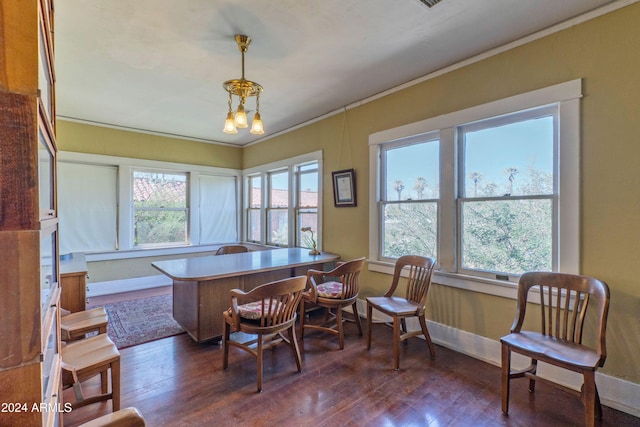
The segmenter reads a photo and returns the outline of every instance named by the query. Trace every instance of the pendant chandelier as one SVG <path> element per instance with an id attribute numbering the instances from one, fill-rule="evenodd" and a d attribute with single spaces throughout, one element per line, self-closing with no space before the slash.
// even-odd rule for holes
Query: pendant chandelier
<path id="1" fill-rule="evenodd" d="M 260 84 L 245 79 L 245 55 L 251 42 L 251 38 L 245 35 L 235 35 L 235 39 L 242 56 L 242 77 L 239 79 L 226 80 L 223 84 L 223 88 L 229 93 L 228 102 L 229 108 L 223 131 L 228 134 L 237 134 L 237 128 L 248 128 L 248 122 L 245 107 L 245 102 L 247 97 L 256 97 L 256 112 L 254 115 L 250 132 L 259 135 L 265 133 L 259 111 L 259 98 L 263 89 Z M 238 105 L 235 114 L 232 107 L 234 94 L 238 99 Z"/>

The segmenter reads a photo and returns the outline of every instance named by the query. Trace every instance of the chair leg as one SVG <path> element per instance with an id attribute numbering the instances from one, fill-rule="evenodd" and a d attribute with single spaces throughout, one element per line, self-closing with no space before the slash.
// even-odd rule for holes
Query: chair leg
<path id="1" fill-rule="evenodd" d="M 394 370 L 399 370 L 399 360 L 400 344 L 401 326 L 401 322 L 399 318 L 393 316 L 393 341 L 394 363 Z"/>
<path id="2" fill-rule="evenodd" d="M 263 366 L 263 339 L 262 334 L 258 334 L 257 341 L 257 351 L 256 355 L 257 363 L 257 392 L 262 392 Z"/>
<path id="3" fill-rule="evenodd" d="M 372 318 L 373 308 L 369 302 L 367 300 L 367 349 L 369 350 L 371 347 L 372 325 L 373 325 Z"/>
<path id="4" fill-rule="evenodd" d="M 585 409 L 585 425 L 588 427 L 594 426 L 595 422 L 596 393 L 596 389 L 594 371 L 583 371 L 584 381 L 582 393 L 582 398 Z"/>
<path id="5" fill-rule="evenodd" d="M 599 396 L 597 385 L 595 387 L 595 415 L 597 419 L 601 420 L 603 416 L 602 407 Z"/>
<path id="6" fill-rule="evenodd" d="M 120 360 L 118 357 L 118 360 L 114 361 L 111 366 L 111 379 L 112 401 L 112 406 L 113 412 L 120 410 Z"/>
<path id="7" fill-rule="evenodd" d="M 406 322 L 405 318 L 401 318 L 401 332 L 402 334 L 406 334 L 407 332 Z M 403 345 L 408 345 L 408 341 L 405 339 L 400 341 L 402 342 Z"/>
<path id="8" fill-rule="evenodd" d="M 428 344 L 429 349 L 431 357 L 433 360 L 435 357 L 435 349 L 429 333 L 427 328 L 426 321 L 426 320 L 423 314 L 422 316 L 419 316 L 419 320 L 424 337 Z"/>
<path id="9" fill-rule="evenodd" d="M 105 371 L 100 372 L 101 382 L 101 393 L 103 394 L 107 394 L 109 385 L 108 374 L 107 370 L 103 370 Z"/>
<path id="10" fill-rule="evenodd" d="M 339 347 L 341 350 L 344 349 L 344 339 L 343 326 L 342 313 L 342 309 L 343 308 L 340 307 L 336 308 L 336 317 L 337 327 L 339 342 Z"/>
<path id="11" fill-rule="evenodd" d="M 506 344 L 502 344 L 501 349 L 501 356 L 502 370 L 501 374 L 502 390 L 502 410 L 503 414 L 507 415 L 509 407 L 510 379 L 510 370 L 511 352 L 509 348 Z"/>
<path id="12" fill-rule="evenodd" d="M 296 361 L 297 367 L 298 372 L 301 372 L 302 365 L 301 364 L 301 357 L 298 344 L 296 339 L 295 328 L 295 324 L 292 324 L 291 328 L 289 328 L 288 333 L 289 337 L 290 345 L 294 354 L 294 357 Z"/>
<path id="13" fill-rule="evenodd" d="M 228 368 L 228 364 L 229 348 L 228 342 L 230 338 L 230 325 L 225 321 L 224 320 L 224 324 L 223 347 L 223 370 L 226 370 Z"/>
<path id="14" fill-rule="evenodd" d="M 363 335 L 363 332 L 359 314 L 357 308 L 357 304 L 355 301 L 354 304 L 352 306 L 354 318 L 355 322 L 356 322 L 360 337 L 361 336 Z"/>
<path id="15" fill-rule="evenodd" d="M 529 372 L 535 375 L 537 372 L 537 362 L 539 362 L 535 359 L 531 359 L 531 365 L 529 368 Z M 535 390 L 535 386 L 536 382 L 535 381 L 535 377 L 530 377 L 529 380 L 529 392 L 534 394 Z"/>
<path id="16" fill-rule="evenodd" d="M 303 340 L 304 338 L 304 333 L 305 313 L 305 308 L 304 299 L 301 299 L 300 303 L 299 304 L 299 315 L 300 335 L 300 339 Z"/>

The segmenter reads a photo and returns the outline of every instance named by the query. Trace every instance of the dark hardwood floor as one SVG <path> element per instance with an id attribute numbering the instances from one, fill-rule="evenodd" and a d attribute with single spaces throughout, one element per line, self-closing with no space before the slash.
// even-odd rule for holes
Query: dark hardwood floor
<path id="1" fill-rule="evenodd" d="M 302 373 L 298 375 L 290 349 L 285 345 L 265 353 L 263 393 L 256 393 L 256 359 L 237 349 L 230 349 L 230 368 L 222 371 L 222 348 L 216 344 L 196 344 L 185 334 L 122 349 L 122 407 L 135 406 L 143 413 L 149 426 L 450 426 L 567 426 L 583 424 L 583 406 L 578 398 L 543 383 L 537 384 L 535 394 L 528 393 L 526 380 L 513 380 L 509 417 L 501 413 L 500 368 L 436 345 L 436 360 L 429 359 L 426 341 L 413 337 L 402 350 L 400 371 L 392 370 L 391 329 L 380 326 L 376 327 L 372 349 L 367 351 L 365 337 L 358 337 L 354 324 L 346 324 L 345 350 L 338 350 L 337 338 L 319 333 L 305 334 Z M 91 405 L 64 415 L 64 426 L 74 426 L 110 411 L 112 406 L 110 402 Z M 640 426 L 640 419 L 604 406 L 604 417 L 601 426 Z M 98 377 L 84 383 L 84 391 L 91 392 L 98 388 Z M 71 399 L 71 389 L 64 391 L 65 400 Z"/>

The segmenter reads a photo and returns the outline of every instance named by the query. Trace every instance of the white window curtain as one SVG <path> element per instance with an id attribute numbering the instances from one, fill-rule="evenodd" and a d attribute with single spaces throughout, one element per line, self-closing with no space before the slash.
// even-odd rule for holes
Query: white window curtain
<path id="1" fill-rule="evenodd" d="M 117 245 L 117 168 L 112 166 L 105 166 L 62 162 L 58 162 L 58 199 L 60 242 L 60 254 L 72 252 L 109 251 L 116 249 Z"/>
<path id="2" fill-rule="evenodd" d="M 237 214 L 236 183 L 236 177 L 231 177 L 208 175 L 200 174 L 199 187 L 200 203 L 199 208 L 200 240 L 200 244 L 234 242 L 239 241 L 238 234 Z"/>

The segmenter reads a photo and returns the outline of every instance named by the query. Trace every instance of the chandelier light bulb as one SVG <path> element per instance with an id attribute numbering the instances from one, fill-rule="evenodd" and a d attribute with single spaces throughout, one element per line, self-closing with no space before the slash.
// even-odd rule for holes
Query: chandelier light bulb
<path id="1" fill-rule="evenodd" d="M 250 132 L 252 134 L 260 135 L 264 134 L 264 130 L 263 125 L 260 114 L 259 112 L 256 112 L 253 119 L 252 124 L 252 126 Z"/>
<path id="2" fill-rule="evenodd" d="M 247 128 L 248 126 L 248 121 L 244 106 L 244 100 L 242 100 L 238 106 L 237 110 L 235 114 L 235 124 L 236 128 Z"/>
<path id="3" fill-rule="evenodd" d="M 236 134 L 237 130 L 235 125 L 234 118 L 232 111 L 228 111 L 227 117 L 224 124 L 223 132 L 229 134 Z"/>

